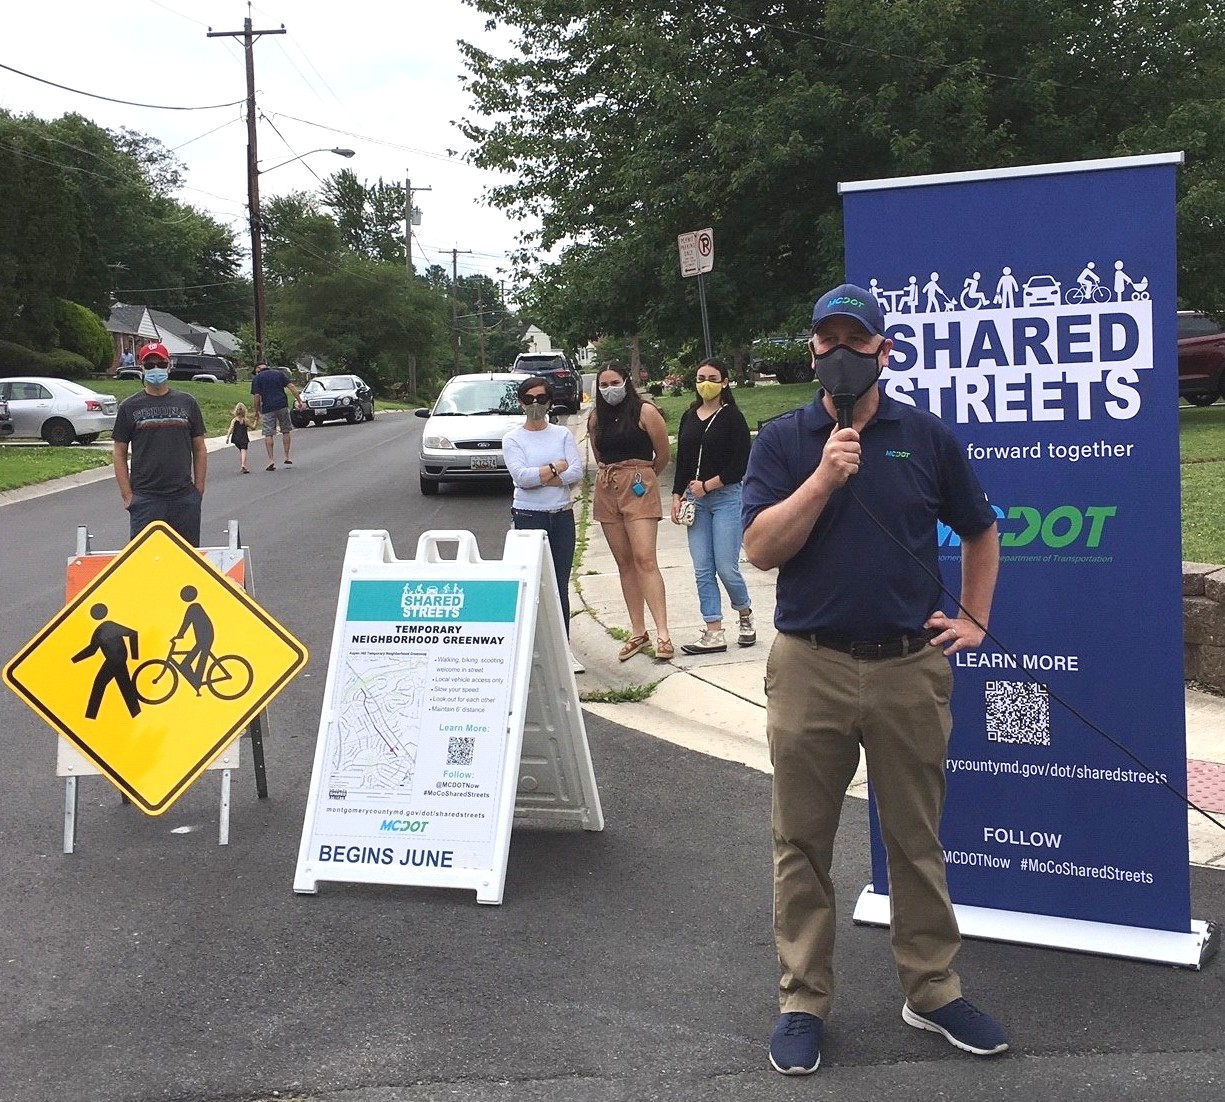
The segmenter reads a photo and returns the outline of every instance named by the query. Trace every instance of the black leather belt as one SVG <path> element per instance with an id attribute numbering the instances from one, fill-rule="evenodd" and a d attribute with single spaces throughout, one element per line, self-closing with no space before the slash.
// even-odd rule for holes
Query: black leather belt
<path id="1" fill-rule="evenodd" d="M 933 629 L 918 635 L 903 636 L 881 641 L 861 641 L 847 642 L 826 637 L 816 633 L 788 633 L 816 645 L 846 654 L 857 660 L 872 661 L 902 657 L 923 650 L 939 632 Z"/>

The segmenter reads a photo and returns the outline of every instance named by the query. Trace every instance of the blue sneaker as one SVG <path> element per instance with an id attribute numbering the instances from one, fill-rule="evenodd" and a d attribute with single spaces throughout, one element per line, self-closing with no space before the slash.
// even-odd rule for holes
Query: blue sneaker
<path id="1" fill-rule="evenodd" d="M 815 1072 L 820 1064 L 820 1047 L 823 1025 L 822 1019 L 806 1012 L 789 1012 L 781 1014 L 771 1036 L 769 1052 L 770 1063 L 775 1070 L 785 1075 L 806 1075 Z"/>
<path id="2" fill-rule="evenodd" d="M 962 997 L 925 1015 L 915 1011 L 907 1003 L 902 1007 L 902 1018 L 906 1023 L 917 1028 L 941 1034 L 953 1045 L 965 1051 L 982 1056 L 993 1055 L 1008 1050 L 1008 1042 L 1002 1027 L 989 1015 L 979 1010 Z"/>

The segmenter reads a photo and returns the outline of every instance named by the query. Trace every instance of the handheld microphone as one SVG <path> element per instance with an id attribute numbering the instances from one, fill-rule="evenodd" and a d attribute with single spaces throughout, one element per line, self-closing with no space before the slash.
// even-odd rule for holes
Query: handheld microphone
<path id="1" fill-rule="evenodd" d="M 846 393 L 830 394 L 836 409 L 838 429 L 852 428 L 853 420 L 853 412 L 856 400 L 856 396 Z"/>

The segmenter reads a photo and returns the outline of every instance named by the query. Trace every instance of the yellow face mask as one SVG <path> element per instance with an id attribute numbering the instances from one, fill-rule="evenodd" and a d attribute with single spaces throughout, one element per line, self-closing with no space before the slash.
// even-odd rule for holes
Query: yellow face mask
<path id="1" fill-rule="evenodd" d="M 723 387 L 723 383 L 716 381 L 708 381 L 704 380 L 696 382 L 696 389 L 698 394 L 703 400 L 710 401 L 720 396 Z"/>

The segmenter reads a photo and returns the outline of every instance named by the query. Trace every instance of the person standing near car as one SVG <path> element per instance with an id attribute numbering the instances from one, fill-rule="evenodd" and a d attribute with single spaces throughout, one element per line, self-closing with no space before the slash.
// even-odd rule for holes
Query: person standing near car
<path id="1" fill-rule="evenodd" d="M 504 459 L 515 486 L 512 504 L 512 524 L 516 530 L 541 530 L 546 532 L 560 599 L 567 638 L 570 627 L 569 585 L 576 541 L 571 488 L 583 478 L 584 470 L 573 434 L 565 427 L 550 423 L 548 416 L 553 400 L 552 385 L 544 377 L 530 377 L 519 384 L 517 394 L 525 413 L 526 423 L 503 438 Z M 572 655 L 572 669 L 577 673 L 585 671 Z"/>
<path id="2" fill-rule="evenodd" d="M 202 411 L 192 395 L 169 389 L 169 354 L 164 344 L 159 342 L 143 345 L 137 356 L 145 389 L 120 403 L 113 431 L 113 466 L 123 505 L 129 515 L 131 539 L 145 527 L 158 519 L 166 522 L 194 546 L 200 546 L 201 508 L 207 473 L 207 452 Z"/>
<path id="3" fill-rule="evenodd" d="M 265 471 L 273 471 L 277 468 L 274 459 L 274 438 L 279 427 L 281 433 L 284 466 L 293 465 L 290 457 L 292 426 L 286 390 L 292 391 L 297 401 L 300 392 L 284 372 L 261 363 L 256 365 L 251 383 L 254 411 L 261 419 L 261 427 L 268 462 Z"/>
<path id="4" fill-rule="evenodd" d="M 686 498 L 694 503 L 693 523 L 687 528 L 689 551 L 693 562 L 704 630 L 695 642 L 682 645 L 682 652 L 692 655 L 724 652 L 727 648 L 718 582 L 722 581 L 733 610 L 738 613 L 738 645 L 745 648 L 757 643 L 750 597 L 739 564 L 743 531 L 741 517 L 742 482 L 751 446 L 749 427 L 734 398 L 725 364 L 718 359 L 708 358 L 696 368 L 697 398 L 683 414 L 679 426 L 671 511 L 672 523 L 679 524 L 682 505 Z"/>

